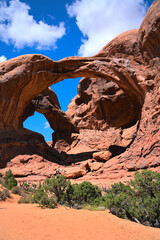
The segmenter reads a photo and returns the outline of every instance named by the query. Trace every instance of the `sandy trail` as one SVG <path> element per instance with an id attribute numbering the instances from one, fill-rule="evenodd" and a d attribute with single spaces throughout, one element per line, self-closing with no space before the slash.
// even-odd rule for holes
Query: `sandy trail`
<path id="1" fill-rule="evenodd" d="M 40 209 L 37 205 L 25 204 L 19 204 L 15 203 L 15 200 L 8 202 L 0 202 L 0 240 L 82 240 L 129 240 L 138 240 L 142 239 L 147 240 L 160 240 L 160 229 L 142 226 L 142 225 L 125 220 L 120 219 L 106 211 L 99 211 L 77 210 L 67 208 L 63 207 L 59 207 L 55 209 Z"/>

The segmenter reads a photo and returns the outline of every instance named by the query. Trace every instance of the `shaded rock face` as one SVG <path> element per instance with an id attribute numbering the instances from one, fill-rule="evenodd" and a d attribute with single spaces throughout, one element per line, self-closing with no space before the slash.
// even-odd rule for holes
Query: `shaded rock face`
<path id="1" fill-rule="evenodd" d="M 114 39 L 103 48 L 99 53 L 92 57 L 69 57 L 56 62 L 42 55 L 26 55 L 1 63 L 0 64 L 0 91 L 1 95 L 0 102 L 0 168 L 9 167 L 12 160 L 16 158 L 17 172 L 21 165 L 17 163 L 17 156 L 27 154 L 31 159 L 35 159 L 30 156 L 38 156 L 42 159 L 36 161 L 38 164 L 44 161 L 46 166 L 49 161 L 57 164 L 72 163 L 76 164 L 76 170 L 74 174 L 74 165 L 71 172 L 70 168 L 65 176 L 83 176 L 82 179 L 103 178 L 122 178 L 126 176 L 131 176 L 136 169 L 153 168 L 159 171 L 160 161 L 160 132 L 159 128 L 160 122 L 160 99 L 159 95 L 160 89 L 160 43 L 159 39 L 160 35 L 160 0 L 155 0 L 145 17 L 139 30 L 132 30 L 124 33 Z M 80 82 L 77 95 L 70 105 L 67 111 L 67 115 L 61 112 L 55 96 L 48 87 L 53 84 L 68 78 L 74 78 L 77 77 L 85 77 Z M 48 146 L 41 135 L 23 128 L 23 122 L 26 117 L 32 114 L 35 110 L 40 112 L 45 115 L 51 125 L 56 131 L 55 135 L 54 148 Z M 77 168 L 82 161 L 101 161 L 101 164 L 91 166 L 92 162 L 87 163 L 88 169 L 82 171 L 81 167 Z M 69 131 L 68 140 L 66 140 L 63 133 Z M 39 175 L 43 177 L 43 170 L 41 170 Z M 60 123 L 53 124 L 54 119 Z M 79 129 L 80 133 L 76 133 L 76 127 Z M 37 174 L 37 167 L 34 174 Z M 61 172 L 66 171 L 62 168 Z"/>
<path id="2" fill-rule="evenodd" d="M 145 59 L 149 61 L 152 58 L 159 57 L 160 55 L 160 44 L 159 46 L 160 40 L 160 23 L 159 14 L 160 16 L 159 0 L 155 0 L 152 5 L 152 6 L 148 11 L 140 27 L 138 36 L 138 40 L 139 46 L 143 55 Z"/>
<path id="3" fill-rule="evenodd" d="M 78 88 L 78 93 L 76 97 L 72 100 L 67 109 L 67 113 L 78 128 L 104 130 L 108 129 L 110 127 L 117 127 L 115 128 L 124 127 L 130 125 L 134 123 L 138 120 L 139 115 L 135 114 L 133 105 L 128 96 L 124 92 L 124 91 L 119 88 L 117 84 L 111 82 L 104 79 L 94 78 L 83 78 L 80 82 Z"/>

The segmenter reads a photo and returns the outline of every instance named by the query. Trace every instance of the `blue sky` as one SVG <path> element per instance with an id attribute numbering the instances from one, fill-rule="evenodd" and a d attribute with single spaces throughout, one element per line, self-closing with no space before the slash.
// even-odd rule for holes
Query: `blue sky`
<path id="1" fill-rule="evenodd" d="M 153 1 L 151 0 L 64 0 L 10 0 L 0 0 L 0 61 L 6 60 L 25 54 L 43 54 L 56 61 L 69 56 L 91 56 L 95 54 L 106 44 L 117 35 L 125 31 L 132 29 L 139 28 L 146 12 Z M 62 110 L 65 111 L 72 98 L 76 95 L 79 78 L 75 79 L 68 79 L 55 85 L 51 86 L 56 93 L 58 97 Z M 52 130 L 49 126 L 44 116 L 36 112 L 35 115 L 27 119 L 24 123 L 24 127 L 40 133 L 45 137 L 46 141 L 50 141 L 51 139 Z"/>

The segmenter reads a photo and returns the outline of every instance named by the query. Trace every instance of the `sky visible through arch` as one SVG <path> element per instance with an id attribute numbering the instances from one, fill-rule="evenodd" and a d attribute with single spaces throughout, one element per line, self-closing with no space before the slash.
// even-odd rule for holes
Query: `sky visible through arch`
<path id="1" fill-rule="evenodd" d="M 91 56 L 95 54 L 111 40 L 122 32 L 139 27 L 149 7 L 153 1 L 149 0 L 65 0 L 0 0 L 0 62 L 25 54 L 42 54 L 56 61 L 69 56 Z M 65 111 L 72 98 L 76 95 L 79 78 L 75 79 L 68 79 L 56 84 L 51 87 L 57 94 L 62 110 Z M 45 118 L 42 114 L 35 113 L 35 115 L 27 119 L 24 123 L 24 127 L 40 133 L 45 137 L 46 141 L 51 141 L 51 135 L 53 131 Z"/>

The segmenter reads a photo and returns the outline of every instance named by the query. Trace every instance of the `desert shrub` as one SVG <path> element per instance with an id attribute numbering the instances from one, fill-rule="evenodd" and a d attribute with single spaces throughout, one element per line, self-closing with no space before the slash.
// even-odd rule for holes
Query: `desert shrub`
<path id="1" fill-rule="evenodd" d="M 106 209 L 107 208 L 105 200 L 103 196 L 102 196 L 95 198 L 92 202 L 91 204 L 94 208 L 94 206 L 100 208 L 102 207 L 104 209 L 105 208 Z"/>
<path id="2" fill-rule="evenodd" d="M 34 203 L 32 194 L 24 194 L 18 201 L 19 204 L 25 204 Z"/>
<path id="3" fill-rule="evenodd" d="M 23 189 L 22 188 L 18 186 L 15 186 L 11 188 L 11 192 L 14 194 L 16 194 L 22 196 L 23 194 Z"/>
<path id="4" fill-rule="evenodd" d="M 43 185 L 44 188 L 46 192 L 47 193 L 51 196 L 55 196 L 57 200 L 57 203 L 65 203 L 63 202 L 67 201 L 69 202 L 71 197 L 72 191 L 73 193 L 70 181 L 65 178 L 66 177 L 62 175 L 58 175 L 54 178 L 46 179 Z"/>
<path id="5" fill-rule="evenodd" d="M 9 190 L 5 188 L 4 190 L 3 188 L 3 192 L 5 196 L 5 197 L 10 198 L 11 197 L 10 194 Z"/>
<path id="6" fill-rule="evenodd" d="M 41 186 L 40 184 L 39 186 L 35 191 L 33 195 L 33 199 L 34 203 L 39 203 L 42 198 L 44 197 L 48 197 L 47 194 Z"/>
<path id="7" fill-rule="evenodd" d="M 40 207 L 45 208 L 45 207 L 54 209 L 57 205 L 56 201 L 54 197 L 50 197 L 50 199 L 47 195 L 43 195 L 38 203 Z"/>
<path id="8" fill-rule="evenodd" d="M 132 215 L 136 215 L 137 219 L 143 224 L 157 227 L 160 227 L 160 173 L 157 173 L 150 170 L 148 171 L 144 170 L 140 173 L 141 172 L 136 172 L 135 174 L 135 178 L 134 180 L 130 182 L 130 184 L 135 192 L 136 199 L 140 200 L 139 201 L 139 204 L 137 210 L 136 208 Z"/>
<path id="9" fill-rule="evenodd" d="M 51 208 L 55 208 L 56 204 L 56 202 L 54 198 L 49 196 L 48 195 L 45 190 L 42 184 L 40 183 L 38 187 L 35 185 L 25 184 L 21 185 L 20 189 L 22 189 L 22 196 L 19 200 L 18 202 L 19 204 L 24 203 L 35 203 L 39 204 L 39 206 L 43 208 L 46 207 Z M 16 191 L 18 190 L 19 192 L 19 189 L 15 189 Z"/>
<path id="10" fill-rule="evenodd" d="M 36 185 L 24 183 L 25 184 L 23 184 L 20 186 L 15 186 L 11 188 L 11 192 L 14 194 L 20 195 L 21 196 L 25 196 L 31 194 L 29 193 L 34 193 L 34 192 L 36 189 Z"/>
<path id="11" fill-rule="evenodd" d="M 13 187 L 17 185 L 17 182 L 15 178 L 13 177 L 12 177 L 8 180 L 8 184 L 6 186 L 9 190 Z"/>
<path id="12" fill-rule="evenodd" d="M 57 203 L 62 204 L 66 204 L 70 206 L 74 206 L 72 205 L 77 204 L 91 203 L 96 198 L 101 196 L 101 191 L 98 187 L 94 185 L 89 182 L 85 182 L 78 184 L 72 184 L 71 186 L 70 180 L 68 180 L 62 175 L 58 175 L 54 178 L 48 179 L 47 178 L 43 185 L 44 188 L 46 192 L 49 196 L 55 196 L 57 200 Z"/>
<path id="13" fill-rule="evenodd" d="M 79 184 L 76 184 L 78 183 L 72 185 L 73 189 L 72 199 L 73 199 L 75 203 L 82 204 L 87 203 L 92 204 L 95 199 L 99 197 L 101 197 L 101 190 L 96 186 L 89 182 L 85 181 Z"/>
<path id="14" fill-rule="evenodd" d="M 134 176 L 134 180 L 130 181 L 127 185 L 120 183 L 113 184 L 107 191 L 104 197 L 104 205 L 109 208 L 111 212 L 119 217 L 123 218 L 127 218 L 134 221 L 142 223 L 142 224 L 156 227 L 160 227 L 160 174 L 150 171 L 143 170 L 142 172 L 136 172 Z"/>
<path id="15" fill-rule="evenodd" d="M 5 185 L 3 177 L 0 177 L 0 183 L 3 187 Z"/>
<path id="16" fill-rule="evenodd" d="M 145 197 L 144 198 L 149 195 L 154 198 L 158 194 L 160 193 L 160 173 L 157 173 L 150 170 L 147 171 L 143 169 L 141 173 L 137 171 L 134 176 L 134 180 L 132 180 L 130 181 L 130 185 L 133 186 L 134 190 L 136 191 L 138 195 L 141 195 L 141 197 Z"/>
<path id="17" fill-rule="evenodd" d="M 5 198 L 10 198 L 10 194 L 9 190 L 5 188 L 5 189 L 2 190 L 4 191 L 0 191 L 0 201 L 3 201 L 7 199 Z"/>
<path id="18" fill-rule="evenodd" d="M 34 203 L 38 203 L 40 207 L 42 207 L 55 208 L 56 204 L 56 202 L 54 198 L 55 197 L 49 197 L 45 190 L 44 190 L 43 186 L 39 185 L 39 186 L 35 191 L 33 195 L 33 201 Z"/>
<path id="19" fill-rule="evenodd" d="M 37 185 L 35 184 L 28 183 L 24 182 L 21 186 L 21 187 L 25 193 L 30 193 L 35 191 L 37 187 Z"/>
<path id="20" fill-rule="evenodd" d="M 30 185 L 25 185 L 22 187 L 26 189 L 26 192 L 30 192 L 30 194 L 26 194 L 19 201 L 19 203 L 29 203 L 33 202 L 37 203 L 42 207 L 55 208 L 56 204 L 63 204 L 67 203 L 68 205 L 78 209 L 81 207 L 86 207 L 92 210 L 103 210 L 106 208 L 110 209 L 111 212 L 119 217 L 142 223 L 142 224 L 156 227 L 160 227 L 160 173 L 156 173 L 151 171 L 147 171 L 143 170 L 142 172 L 135 172 L 134 179 L 126 184 L 120 183 L 122 182 L 113 184 L 110 188 L 105 189 L 106 194 L 102 197 L 101 191 L 98 187 L 94 185 L 89 182 L 85 182 L 78 184 L 72 184 L 63 175 L 58 175 L 54 178 L 48 179 L 41 185 L 41 183 L 37 189 L 34 185 L 33 190 L 34 191 L 30 191 Z M 3 193 L 2 196 L 3 199 Z"/>
<path id="21" fill-rule="evenodd" d="M 0 201 L 4 201 L 6 198 L 5 194 L 3 193 L 5 192 L 0 191 Z"/>
<path id="22" fill-rule="evenodd" d="M 13 174 L 11 170 L 9 169 L 10 170 L 6 171 L 5 176 L 3 178 L 4 182 L 4 186 L 8 189 L 10 190 L 12 187 L 17 186 L 17 182 L 16 179 L 15 179 Z"/>

